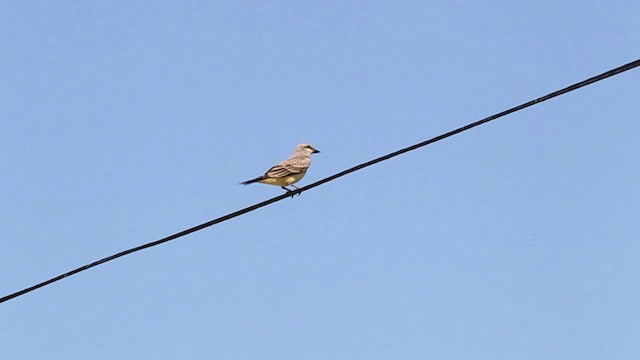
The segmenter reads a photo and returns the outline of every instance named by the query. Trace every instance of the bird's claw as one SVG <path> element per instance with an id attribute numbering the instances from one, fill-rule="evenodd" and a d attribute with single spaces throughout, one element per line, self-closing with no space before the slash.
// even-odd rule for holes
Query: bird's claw
<path id="1" fill-rule="evenodd" d="M 287 192 L 288 193 L 292 193 L 291 196 L 292 199 L 295 195 L 298 195 L 298 197 L 301 193 L 302 192 L 297 192 L 297 194 L 295 192 L 300 189 L 296 188 L 296 190 L 290 190 L 289 188 L 282 186 L 281 188 Z"/>

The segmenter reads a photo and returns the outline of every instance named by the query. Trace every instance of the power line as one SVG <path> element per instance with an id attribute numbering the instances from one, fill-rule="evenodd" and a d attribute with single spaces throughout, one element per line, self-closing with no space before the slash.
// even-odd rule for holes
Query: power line
<path id="1" fill-rule="evenodd" d="M 88 269 L 116 259 L 126 255 L 152 247 L 184 236 L 258 209 L 336 179 L 367 167 L 428 145 L 460 133 L 518 111 L 575 90 L 640 66 L 640 59 L 634 61 L 546 95 L 477 121 L 427 140 L 396 151 L 353 167 L 310 184 L 292 192 L 286 193 L 226 215 L 152 242 L 147 243 L 109 256 L 80 267 L 40 283 L 0 298 L 0 303 L 10 300 Z"/>

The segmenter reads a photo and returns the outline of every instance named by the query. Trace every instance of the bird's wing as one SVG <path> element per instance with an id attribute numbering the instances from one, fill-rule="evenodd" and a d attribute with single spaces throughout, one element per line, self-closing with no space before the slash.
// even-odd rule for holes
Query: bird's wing
<path id="1" fill-rule="evenodd" d="M 310 160 L 307 156 L 302 158 L 290 158 L 268 170 L 264 177 L 275 178 L 280 178 L 289 176 L 294 174 L 298 174 L 302 172 L 306 171 L 310 164 Z"/>

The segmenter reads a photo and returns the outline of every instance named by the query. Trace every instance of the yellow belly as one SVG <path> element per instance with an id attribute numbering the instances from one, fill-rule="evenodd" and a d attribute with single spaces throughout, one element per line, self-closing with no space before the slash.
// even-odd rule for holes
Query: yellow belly
<path id="1" fill-rule="evenodd" d="M 259 181 L 260 182 L 266 184 L 281 186 L 287 186 L 293 184 L 297 182 L 303 178 L 305 174 L 305 172 L 300 172 L 302 173 L 295 174 L 287 177 L 277 178 L 269 178 Z"/>

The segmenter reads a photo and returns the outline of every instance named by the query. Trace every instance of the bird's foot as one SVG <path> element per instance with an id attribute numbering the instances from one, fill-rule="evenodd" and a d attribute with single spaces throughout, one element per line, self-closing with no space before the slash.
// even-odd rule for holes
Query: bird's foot
<path id="1" fill-rule="evenodd" d="M 294 188 L 296 188 L 294 189 L 299 192 L 297 194 L 298 196 L 301 195 L 301 191 L 299 191 L 300 189 L 294 185 L 290 185 Z"/>
<path id="2" fill-rule="evenodd" d="M 292 193 L 291 196 L 292 199 L 295 195 L 293 190 L 291 190 L 288 188 L 284 186 L 282 186 L 280 187 L 288 193 Z"/>
<path id="3" fill-rule="evenodd" d="M 294 192 L 300 189 L 292 185 L 295 189 L 296 190 L 292 190 L 284 186 L 282 186 L 280 187 L 288 193 L 291 193 L 291 198 L 292 198 L 296 195 L 300 196 L 301 192 L 297 192 L 297 194 Z"/>

